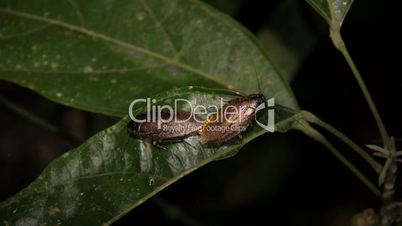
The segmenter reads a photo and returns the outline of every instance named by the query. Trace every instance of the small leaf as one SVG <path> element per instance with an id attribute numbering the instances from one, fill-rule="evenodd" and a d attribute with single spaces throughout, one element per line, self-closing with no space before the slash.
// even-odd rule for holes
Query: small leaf
<path id="1" fill-rule="evenodd" d="M 370 149 L 381 153 L 385 155 L 385 156 L 389 156 L 390 154 L 390 152 L 381 147 L 377 145 L 367 144 L 366 147 Z"/>
<path id="2" fill-rule="evenodd" d="M 180 178 L 210 162 L 219 158 L 236 153 L 239 148 L 266 131 L 256 125 L 245 132 L 240 145 L 226 145 L 215 148 L 205 148 L 199 145 L 198 136 L 190 137 L 184 142 L 169 145 L 167 150 L 161 150 L 142 141 L 129 136 L 126 127 L 129 120 L 127 116 L 115 125 L 95 135 L 77 148 L 66 153 L 51 163 L 33 183 L 15 196 L 0 204 L 0 217 L 5 225 L 41 225 L 45 223 L 52 225 L 60 224 L 67 225 L 98 225 L 109 224 L 122 216 Z M 166 99 L 157 99 L 164 103 L 171 98 L 185 98 L 200 104 L 217 102 L 217 97 L 232 98 L 237 97 L 233 93 L 196 88 L 191 90 L 181 89 L 170 91 L 162 95 Z M 276 130 L 283 133 L 292 128 L 298 113 L 285 107 L 275 106 Z M 266 117 L 266 112 L 261 118 Z"/>
<path id="3" fill-rule="evenodd" d="M 385 163 L 381 172 L 378 179 L 378 185 L 380 186 L 384 184 L 386 177 L 388 171 L 390 167 L 393 162 L 393 160 L 389 158 L 388 158 Z"/>
<path id="4" fill-rule="evenodd" d="M 313 8 L 325 19 L 330 26 L 334 26 L 331 24 L 333 23 L 337 24 L 340 28 L 350 8 L 353 3 L 353 0 L 306 0 L 310 5 Z"/>

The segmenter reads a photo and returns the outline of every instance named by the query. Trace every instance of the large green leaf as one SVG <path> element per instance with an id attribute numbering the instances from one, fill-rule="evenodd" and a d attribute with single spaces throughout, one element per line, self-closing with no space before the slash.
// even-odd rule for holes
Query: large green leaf
<path id="1" fill-rule="evenodd" d="M 297 114 L 287 108 L 297 108 L 297 103 L 286 81 L 279 76 L 253 36 L 233 20 L 202 3 L 191 0 L 149 0 L 102 1 L 98 0 L 77 2 L 73 0 L 54 2 L 49 0 L 29 1 L 0 1 L 0 78 L 13 82 L 33 90 L 59 103 L 78 108 L 110 115 L 126 116 L 129 103 L 134 99 L 147 97 L 163 91 L 157 99 L 163 102 L 173 98 L 186 98 L 201 104 L 211 104 L 222 96 L 228 99 L 235 97 L 233 93 L 209 89 L 186 88 L 163 92 L 176 87 L 195 86 L 230 89 L 248 93 L 261 91 L 268 97 L 275 97 L 276 103 L 285 107 L 276 107 L 277 131 L 285 132 L 293 127 Z M 4 224 L 34 225 L 44 223 L 78 225 L 109 224 L 159 191 L 188 173 L 211 161 L 233 155 L 246 143 L 265 132 L 256 125 L 246 133 L 241 144 L 224 146 L 217 148 L 205 148 L 198 145 L 198 136 L 190 137 L 184 142 L 170 145 L 167 151 L 160 150 L 139 140 L 129 137 L 125 128 L 129 118 L 125 117 L 116 125 L 97 134 L 79 147 L 68 152 L 50 164 L 36 181 L 15 196 L 0 204 L 0 217 Z"/>
<path id="2" fill-rule="evenodd" d="M 244 133 L 242 143 L 237 145 L 227 145 L 216 148 L 204 148 L 199 145 L 197 136 L 191 137 L 180 143 L 169 145 L 167 150 L 161 150 L 140 140 L 128 136 L 126 128 L 129 119 L 125 117 L 115 125 L 95 135 L 79 147 L 68 152 L 50 164 L 35 182 L 15 196 L 0 204 L 0 218 L 5 225 L 54 225 L 58 224 L 67 225 L 95 225 L 108 224 L 114 221 L 149 198 L 153 195 L 187 174 L 211 161 L 233 154 L 243 145 L 260 135 L 266 132 L 256 125 Z M 220 91 L 194 88 L 185 88 L 163 93 L 164 99 L 157 99 L 163 103 L 170 103 L 169 99 L 176 98 L 185 98 L 197 104 L 208 104 L 218 102 L 217 96 L 229 99 L 236 97 L 233 93 Z M 280 106 L 275 106 L 276 130 L 280 132 L 285 132 L 292 128 L 298 116 L 294 111 Z M 259 119 L 267 117 L 266 112 Z"/>
<path id="3" fill-rule="evenodd" d="M 120 116 L 127 114 L 127 106 L 135 98 L 150 96 L 171 88 L 193 85 L 215 88 L 226 88 L 247 93 L 257 92 L 259 82 L 263 92 L 267 97 L 275 96 L 277 103 L 292 108 L 297 108 L 297 103 L 286 81 L 279 76 L 253 36 L 233 20 L 203 3 L 192 0 L 133 0 L 111 1 L 96 0 L 88 1 L 57 1 L 44 0 L 32 1 L 15 0 L 0 2 L 0 77 L 31 89 L 57 102 L 70 106 L 101 113 Z"/>
<path id="4" fill-rule="evenodd" d="M 341 27 L 342 24 L 350 8 L 353 3 L 353 0 L 306 0 L 311 6 L 313 8 L 325 19 L 330 26 L 333 26 L 332 23 L 336 24 L 337 26 Z"/>

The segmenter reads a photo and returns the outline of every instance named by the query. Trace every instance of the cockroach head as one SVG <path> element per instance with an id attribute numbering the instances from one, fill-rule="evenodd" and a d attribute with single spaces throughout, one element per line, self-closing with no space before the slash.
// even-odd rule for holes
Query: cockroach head
<path id="1" fill-rule="evenodd" d="M 131 120 L 130 121 L 127 125 L 127 130 L 131 135 L 136 134 L 138 133 L 140 129 L 141 123 Z M 143 120 L 146 119 L 147 115 L 144 113 L 145 114 L 141 114 L 134 117 L 139 120 Z"/>
<path id="2" fill-rule="evenodd" d="M 127 125 L 127 129 L 129 133 L 130 134 L 134 134 L 138 131 L 139 127 L 139 123 L 132 121 L 130 121 Z"/>
<path id="3" fill-rule="evenodd" d="M 257 93 L 259 94 L 252 94 L 248 96 L 249 98 L 257 103 L 257 105 L 259 105 L 263 103 L 266 103 L 266 97 L 261 93 Z"/>

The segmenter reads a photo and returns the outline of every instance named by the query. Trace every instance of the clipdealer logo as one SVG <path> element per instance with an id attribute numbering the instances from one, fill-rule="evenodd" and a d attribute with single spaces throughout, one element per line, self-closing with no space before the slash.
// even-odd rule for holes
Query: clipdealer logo
<path id="1" fill-rule="evenodd" d="M 249 111 L 253 112 L 254 121 L 262 128 L 267 131 L 271 132 L 275 132 L 275 111 L 273 108 L 275 105 L 275 98 L 273 97 L 255 107 L 242 106 L 243 108 L 234 105 L 226 104 L 223 98 L 220 99 L 219 105 L 211 105 L 207 106 L 201 105 L 195 105 L 186 99 L 175 99 L 173 106 L 169 105 L 157 105 L 155 99 L 147 98 L 141 98 L 133 100 L 130 104 L 128 110 L 130 118 L 135 122 L 139 123 L 150 122 L 157 123 L 157 128 L 162 129 L 162 124 L 172 122 L 185 122 L 191 119 L 192 120 L 201 123 L 206 119 L 211 122 L 214 120 L 232 122 L 235 117 L 235 121 L 240 121 L 245 117 L 251 117 L 247 112 Z M 135 105 L 146 103 L 146 117 L 141 119 L 135 117 L 134 113 Z M 177 118 L 178 105 L 182 106 L 185 104 L 189 114 L 187 118 Z M 258 113 L 267 108 L 267 114 L 266 122 L 260 122 L 257 117 Z M 223 106 L 225 106 L 224 110 L 217 114 Z M 232 125 L 230 128 L 237 130 L 238 130 L 234 124 L 235 129 Z M 244 107 L 249 109 L 244 110 Z M 236 117 L 232 116 L 236 114 Z M 229 128 L 223 128 L 227 130 Z M 214 115 L 215 117 L 210 117 Z"/>

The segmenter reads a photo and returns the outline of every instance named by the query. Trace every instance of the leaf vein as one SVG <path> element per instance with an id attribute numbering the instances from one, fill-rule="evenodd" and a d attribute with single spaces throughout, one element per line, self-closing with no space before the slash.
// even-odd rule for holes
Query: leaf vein
<path id="1" fill-rule="evenodd" d="M 49 18 L 27 13 L 4 8 L 0 8 L 0 12 L 7 14 L 25 18 L 28 19 L 45 22 L 46 23 L 52 24 L 74 31 L 96 38 L 130 49 L 134 50 L 169 63 L 186 70 L 199 75 L 215 82 L 225 87 L 230 88 L 234 87 L 229 87 L 226 83 L 212 75 L 207 74 L 207 73 L 200 70 L 189 65 L 185 64 L 173 59 L 169 59 L 169 58 L 159 53 L 128 43 L 106 35 L 99 33 L 98 32 L 67 23 L 60 20 Z"/>
<path id="2" fill-rule="evenodd" d="M 164 34 L 167 38 L 168 42 L 175 54 L 176 55 L 177 55 L 178 51 L 173 42 L 171 37 L 163 25 L 161 19 L 160 21 L 149 7 L 145 1 L 141 0 L 139 0 L 139 1 L 145 9 L 150 15 L 153 20 L 156 24 L 156 27 L 161 29 Z"/>

